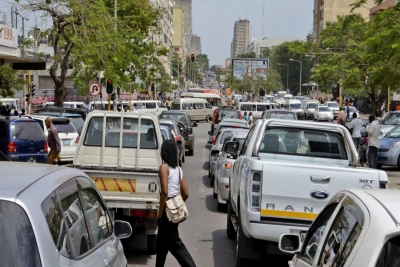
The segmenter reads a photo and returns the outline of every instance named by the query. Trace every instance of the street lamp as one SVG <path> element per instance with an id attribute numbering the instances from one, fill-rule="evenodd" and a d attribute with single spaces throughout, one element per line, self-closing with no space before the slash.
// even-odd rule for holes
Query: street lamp
<path id="1" fill-rule="evenodd" d="M 300 86 L 300 90 L 299 92 L 301 97 L 302 80 L 302 61 L 298 60 L 290 59 L 290 61 L 292 61 L 299 62 L 300 64 L 300 83 L 299 88 Z"/>
<path id="2" fill-rule="evenodd" d="M 284 64 L 278 63 L 278 65 L 282 66 L 286 66 L 287 68 L 287 90 L 289 90 L 289 85 L 288 87 L 289 79 L 289 64 Z"/>

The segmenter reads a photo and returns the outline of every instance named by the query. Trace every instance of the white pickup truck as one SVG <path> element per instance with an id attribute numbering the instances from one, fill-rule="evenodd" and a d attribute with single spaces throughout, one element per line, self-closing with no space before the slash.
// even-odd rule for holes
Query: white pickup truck
<path id="1" fill-rule="evenodd" d="M 304 235 L 317 215 L 334 195 L 341 190 L 354 188 L 373 189 L 386 189 L 388 185 L 388 177 L 384 171 L 357 167 L 358 156 L 354 145 L 347 129 L 342 126 L 335 124 L 280 120 L 260 119 L 251 129 L 235 162 L 231 171 L 227 221 L 227 233 L 229 238 L 237 240 L 237 251 L 236 256 L 238 264 L 248 259 L 259 259 L 263 253 L 273 254 L 279 253 L 276 248 L 281 234 L 292 233 Z M 240 147 L 234 142 L 228 142 L 225 146 Z"/>
<path id="2" fill-rule="evenodd" d="M 147 249 L 150 254 L 154 253 L 156 249 L 157 223 L 159 200 L 158 168 L 161 163 L 160 151 L 162 138 L 157 117 L 151 114 L 129 112 L 93 111 L 87 117 L 72 166 L 85 172 L 95 183 L 102 195 L 115 219 L 123 219 L 131 223 L 132 228 L 143 227 L 147 236 Z"/>

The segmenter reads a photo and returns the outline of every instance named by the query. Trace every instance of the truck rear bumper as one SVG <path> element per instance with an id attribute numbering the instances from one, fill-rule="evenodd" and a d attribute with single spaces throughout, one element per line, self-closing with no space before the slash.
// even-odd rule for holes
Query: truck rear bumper
<path id="1" fill-rule="evenodd" d="M 251 237 L 255 239 L 263 240 L 273 242 L 279 242 L 280 236 L 283 234 L 291 233 L 294 234 L 298 234 L 308 231 L 309 225 L 305 225 L 285 223 L 275 222 L 274 223 L 270 222 L 250 221 L 247 230 L 245 227 L 244 230 L 246 236 Z"/>
<path id="2" fill-rule="evenodd" d="M 103 195 L 104 200 L 105 200 L 108 207 L 109 208 L 135 209 L 152 210 L 158 210 L 159 204 L 159 199 L 157 198 L 149 198 L 151 197 L 146 198 L 130 197 L 132 198 L 127 197 L 115 196 L 107 196 Z"/>

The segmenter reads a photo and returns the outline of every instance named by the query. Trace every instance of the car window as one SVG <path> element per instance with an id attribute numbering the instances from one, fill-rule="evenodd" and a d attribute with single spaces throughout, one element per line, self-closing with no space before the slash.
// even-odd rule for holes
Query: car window
<path id="1" fill-rule="evenodd" d="M 162 113 L 160 117 L 160 119 L 175 120 L 175 121 L 180 122 L 189 127 L 191 126 L 189 122 L 189 120 L 187 120 L 186 114 L 176 114 L 166 113 Z"/>
<path id="2" fill-rule="evenodd" d="M 0 251 L 1 266 L 23 266 L 38 267 L 42 266 L 36 238 L 30 221 L 24 209 L 16 203 L 2 200 L 0 200 L 0 239 L 2 243 Z"/>
<path id="3" fill-rule="evenodd" d="M 75 252 L 77 256 L 82 255 L 87 252 L 93 247 L 88 234 L 89 233 L 87 225 L 84 216 L 82 204 L 79 198 L 78 193 L 78 188 L 75 180 L 70 180 L 59 187 L 56 192 L 61 202 L 61 210 L 63 213 L 64 221 L 69 232 L 70 244 L 72 245 Z"/>
<path id="4" fill-rule="evenodd" d="M 210 104 L 211 103 L 205 103 L 206 108 L 208 109 L 212 109 L 213 105 Z M 215 106 L 216 106 L 218 105 L 214 105 Z"/>
<path id="5" fill-rule="evenodd" d="M 145 105 L 146 103 L 146 108 L 149 109 L 155 109 L 156 107 L 156 103 L 154 102 L 146 102 Z"/>
<path id="6" fill-rule="evenodd" d="M 80 191 L 82 195 L 82 200 L 88 222 L 89 227 L 89 231 L 91 234 L 91 239 L 95 247 L 99 243 L 108 238 L 112 235 L 112 226 L 110 218 L 106 209 L 100 197 L 96 191 L 92 188 L 88 187 L 81 190 Z"/>
<path id="7" fill-rule="evenodd" d="M 226 137 L 228 137 L 228 135 L 232 132 L 227 130 L 223 132 L 222 133 L 220 137 L 219 142 L 221 144 L 223 144 Z"/>
<path id="8" fill-rule="evenodd" d="M 331 228 L 328 233 L 325 242 L 324 248 L 320 257 L 320 266 L 327 264 L 331 267 L 335 267 L 344 266 L 361 233 L 364 222 L 363 212 L 355 202 L 350 198 L 348 197 L 342 201 L 342 207 L 339 212 L 334 221 Z"/>
<path id="9" fill-rule="evenodd" d="M 251 104 L 242 104 L 240 108 L 241 111 L 253 111 L 253 105 Z"/>
<path id="10" fill-rule="evenodd" d="M 328 204 L 320 214 L 315 221 L 311 226 L 306 235 L 304 240 L 304 244 L 302 248 L 301 255 L 306 262 L 312 263 L 316 256 L 316 251 L 317 253 L 318 248 L 323 242 L 322 238 L 327 225 L 329 220 L 334 212 L 339 202 L 334 203 Z"/>
<path id="11" fill-rule="evenodd" d="M 223 119 L 239 119 L 239 115 L 237 110 L 229 110 L 225 109 L 223 110 L 219 110 L 218 115 L 219 116 L 218 119 L 220 121 Z"/>
<path id="12" fill-rule="evenodd" d="M 269 105 L 265 105 L 259 104 L 257 106 L 257 111 L 263 111 L 269 109 Z"/>
<path id="13" fill-rule="evenodd" d="M 53 120 L 53 125 L 54 125 L 58 132 L 59 133 L 73 133 L 77 132 L 74 127 L 71 123 L 65 124 L 66 123 L 60 124 L 56 123 L 55 124 Z"/>
<path id="14" fill-rule="evenodd" d="M 7 123 L 3 121 L 0 121 L 0 138 L 4 138 L 7 137 Z"/>
<path id="15" fill-rule="evenodd" d="M 161 133 L 162 135 L 163 141 L 168 140 L 168 137 L 166 129 L 162 129 L 161 127 L 160 131 L 161 129 Z"/>
<path id="16" fill-rule="evenodd" d="M 83 121 L 82 117 L 66 117 L 69 118 L 71 122 L 79 134 L 80 135 L 82 131 L 84 123 L 84 119 Z"/>
<path id="17" fill-rule="evenodd" d="M 274 112 L 270 112 L 269 114 L 269 118 L 288 120 L 294 120 L 296 119 L 294 114 L 292 112 L 278 111 Z"/>
<path id="18" fill-rule="evenodd" d="M 400 124 L 400 113 L 389 113 L 388 115 L 383 118 L 380 122 L 380 124 L 385 125 L 396 125 Z"/>
<path id="19" fill-rule="evenodd" d="M 53 192 L 43 201 L 41 205 L 42 211 L 46 220 L 48 228 L 52 237 L 54 243 L 56 247 L 60 254 L 67 258 L 71 258 L 71 252 L 69 246 L 67 242 L 66 228 L 63 219 L 63 215 L 59 205 L 57 195 Z"/>
<path id="20" fill-rule="evenodd" d="M 182 109 L 186 110 L 191 109 L 193 109 L 192 104 L 190 103 L 182 103 Z"/>
<path id="21" fill-rule="evenodd" d="M 287 154 L 297 156 L 301 156 L 336 159 L 343 160 L 348 160 L 348 155 L 344 145 L 345 141 L 343 136 L 341 134 L 334 132 L 321 131 L 312 129 L 298 129 L 269 127 L 265 130 L 261 144 L 258 153 Z"/>
<path id="22" fill-rule="evenodd" d="M 40 119 L 33 119 L 38 122 L 39 125 L 42 129 L 44 132 L 44 121 Z"/>
<path id="23" fill-rule="evenodd" d="M 384 245 L 380 253 L 377 261 L 375 265 L 375 267 L 396 267 L 400 266 L 400 259 L 398 255 L 400 255 L 400 236 L 396 236 L 388 240 Z"/>
<path id="24" fill-rule="evenodd" d="M 319 111 L 322 112 L 327 112 L 331 111 L 329 108 L 324 106 L 325 107 L 319 107 Z"/>
<path id="25" fill-rule="evenodd" d="M 44 140 L 45 138 L 43 130 L 36 121 L 16 121 L 18 122 L 13 122 L 11 125 L 12 135 L 12 139 L 17 140 L 34 140 L 32 141 Z"/>
<path id="26" fill-rule="evenodd" d="M 171 107 L 172 110 L 180 110 L 180 105 L 181 107 L 180 103 L 173 103 Z"/>
<path id="27" fill-rule="evenodd" d="M 250 140 L 255 128 L 255 126 L 253 126 L 250 130 L 246 139 L 241 150 L 240 155 L 242 155 L 246 152 L 248 144 L 249 144 Z"/>
<path id="28" fill-rule="evenodd" d="M 194 109 L 204 109 L 204 104 L 202 103 L 194 103 L 193 106 Z"/>

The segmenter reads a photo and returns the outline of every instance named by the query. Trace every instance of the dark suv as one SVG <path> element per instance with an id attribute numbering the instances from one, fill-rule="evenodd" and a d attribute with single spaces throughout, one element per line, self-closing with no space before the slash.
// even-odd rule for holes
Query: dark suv
<path id="1" fill-rule="evenodd" d="M 46 163 L 48 155 L 48 145 L 43 131 L 38 122 L 33 119 L 9 116 L 0 116 L 0 153 L 3 160 L 19 161 L 24 162 L 35 162 Z"/>

